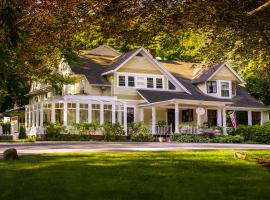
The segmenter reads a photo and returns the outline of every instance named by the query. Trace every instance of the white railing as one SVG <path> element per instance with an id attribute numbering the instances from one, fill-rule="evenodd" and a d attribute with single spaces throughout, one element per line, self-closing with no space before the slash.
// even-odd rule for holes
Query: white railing
<path id="1" fill-rule="evenodd" d="M 166 136 L 167 135 L 171 135 L 173 133 L 172 130 L 172 125 L 165 125 L 163 126 L 156 126 L 156 133 L 153 135 L 162 135 Z"/>

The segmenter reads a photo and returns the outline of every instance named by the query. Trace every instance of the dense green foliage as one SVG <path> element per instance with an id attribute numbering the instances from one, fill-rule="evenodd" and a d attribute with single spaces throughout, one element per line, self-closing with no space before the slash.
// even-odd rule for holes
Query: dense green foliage
<path id="1" fill-rule="evenodd" d="M 145 125 L 141 123 L 133 123 L 131 128 L 128 130 L 130 130 L 129 132 L 131 141 L 142 142 L 149 142 L 154 141 L 154 139 L 152 135 L 151 135 Z"/>
<path id="2" fill-rule="evenodd" d="M 123 126 L 122 127 L 119 123 L 115 123 L 113 124 L 108 123 L 103 125 L 102 126 L 104 133 L 104 140 L 107 141 L 115 141 L 120 140 L 121 136 L 124 136 L 125 134 L 125 132 Z"/>
<path id="3" fill-rule="evenodd" d="M 190 151 L 168 152 L 99 153 L 63 154 L 47 154 L 27 156 L 21 156 L 19 160 L 6 162 L 0 159 L 0 189 L 1 187 L 0 199 L 9 200 L 20 200 L 24 199 L 33 200 L 37 199 L 42 200 L 55 199 L 59 200 L 96 199 L 127 199 L 131 200 L 136 199 L 164 199 L 215 200 L 240 199 L 251 200 L 260 199 L 265 200 L 270 199 L 269 187 L 270 183 L 270 174 L 268 170 L 255 163 L 257 158 L 270 157 L 269 151 L 247 151 L 248 156 L 248 160 L 240 160 L 234 158 L 234 151 L 220 151 Z M 29 185 L 35 186 L 34 189 L 29 189 Z"/>
<path id="4" fill-rule="evenodd" d="M 233 135 L 225 135 L 213 136 L 209 137 L 204 135 L 186 134 L 175 134 L 170 137 L 171 141 L 177 142 L 190 143 L 243 143 L 244 141 L 244 137 L 237 135 L 231 136 Z"/>
<path id="5" fill-rule="evenodd" d="M 26 139 L 26 134 L 25 125 L 24 124 L 20 124 L 19 135 L 19 139 Z"/>
<path id="6" fill-rule="evenodd" d="M 236 130 L 229 134 L 234 135 L 241 135 L 244 139 L 245 141 L 250 142 L 266 144 L 270 144 L 270 123 L 268 122 L 266 122 L 263 126 L 257 125 L 251 126 L 243 125 L 239 125 Z"/>

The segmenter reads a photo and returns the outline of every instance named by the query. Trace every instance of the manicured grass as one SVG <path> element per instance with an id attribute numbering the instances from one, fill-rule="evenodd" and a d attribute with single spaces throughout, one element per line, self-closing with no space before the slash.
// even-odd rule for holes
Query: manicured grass
<path id="1" fill-rule="evenodd" d="M 248 160 L 239 160 L 234 158 L 234 151 L 182 151 L 180 152 L 151 152 L 117 153 L 98 153 L 76 154 L 48 154 L 28 156 L 21 157 L 19 161 L 0 162 L 0 200 L 19 200 L 23 199 L 44 200 L 56 199 L 54 200 L 87 199 L 180 199 L 186 200 L 193 199 L 216 199 L 214 200 L 226 199 L 265 200 L 270 199 L 270 171 L 262 166 L 257 165 L 254 159 L 257 157 L 270 157 L 270 151 L 248 151 Z"/>

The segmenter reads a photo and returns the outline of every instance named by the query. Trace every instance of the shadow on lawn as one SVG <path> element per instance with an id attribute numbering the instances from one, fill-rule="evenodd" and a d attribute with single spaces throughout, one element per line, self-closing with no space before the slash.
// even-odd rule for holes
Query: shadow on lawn
<path id="1" fill-rule="evenodd" d="M 270 173 L 252 163 L 241 160 L 235 160 L 231 152 L 224 153 L 204 152 L 198 152 L 194 153 L 186 152 L 177 153 L 169 152 L 159 152 L 141 153 L 102 153 L 80 154 L 64 154 L 42 155 L 27 156 L 18 161 L 5 163 L 0 161 L 0 188 L 6 188 L 0 195 L 0 199 L 38 199 L 86 199 L 269 199 L 268 185 L 270 184 Z"/>

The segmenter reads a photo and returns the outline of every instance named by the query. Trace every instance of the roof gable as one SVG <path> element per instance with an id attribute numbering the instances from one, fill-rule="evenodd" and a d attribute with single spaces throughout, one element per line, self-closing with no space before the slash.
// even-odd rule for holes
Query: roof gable
<path id="1" fill-rule="evenodd" d="M 92 55 L 105 56 L 109 56 L 113 57 L 120 56 L 121 54 L 120 52 L 113 48 L 107 45 L 102 45 L 98 47 L 91 50 L 83 51 L 82 52 L 83 55 Z"/>

